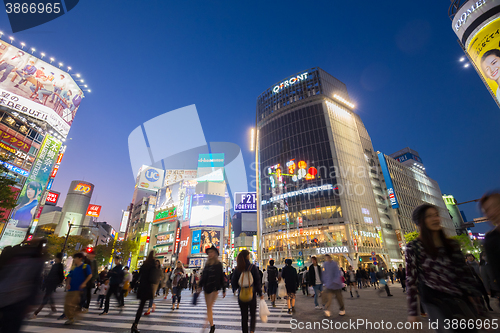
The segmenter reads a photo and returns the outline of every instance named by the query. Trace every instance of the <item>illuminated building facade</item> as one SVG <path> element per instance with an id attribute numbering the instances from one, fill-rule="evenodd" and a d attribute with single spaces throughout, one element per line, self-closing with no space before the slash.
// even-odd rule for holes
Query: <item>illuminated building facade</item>
<path id="1" fill-rule="evenodd" d="M 262 250 L 261 258 L 264 264 L 272 257 L 280 266 L 286 258 L 292 258 L 295 263 L 308 262 L 311 255 L 321 256 L 331 252 L 343 267 L 350 265 L 369 265 L 372 257 L 383 266 L 390 262 L 390 257 L 400 259 L 395 232 L 385 232 L 383 228 L 392 229 L 396 222 L 390 210 L 382 175 L 370 138 L 359 116 L 353 112 L 354 105 L 350 100 L 346 85 L 318 67 L 295 74 L 264 91 L 257 99 L 257 160 L 259 167 L 258 199 L 261 210 L 259 218 Z M 388 250 L 385 240 L 390 241 L 392 251 Z"/>

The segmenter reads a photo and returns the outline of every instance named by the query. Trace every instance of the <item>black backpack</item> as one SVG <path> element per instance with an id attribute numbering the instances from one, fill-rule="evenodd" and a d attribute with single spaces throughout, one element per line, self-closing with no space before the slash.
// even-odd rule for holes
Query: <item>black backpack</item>
<path id="1" fill-rule="evenodd" d="M 268 282 L 273 282 L 277 281 L 278 273 L 277 268 L 274 266 L 268 266 Z"/>

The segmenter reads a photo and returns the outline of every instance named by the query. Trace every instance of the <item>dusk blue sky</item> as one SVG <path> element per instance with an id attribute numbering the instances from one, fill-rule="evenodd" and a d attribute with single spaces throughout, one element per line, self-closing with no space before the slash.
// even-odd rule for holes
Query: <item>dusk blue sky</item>
<path id="1" fill-rule="evenodd" d="M 500 143 L 500 111 L 472 66 L 466 69 L 458 60 L 463 55 L 447 14 L 450 1 L 399 2 L 395 3 L 335 1 L 254 1 L 250 2 L 218 1 L 106 1 L 86 0 L 80 2 L 72 11 L 53 21 L 23 32 L 12 34 L 6 13 L 0 10 L 0 30 L 15 40 L 55 58 L 82 75 L 91 90 L 83 101 L 70 132 L 67 151 L 53 186 L 54 190 L 66 193 L 72 180 L 84 180 L 96 184 L 92 202 L 103 206 L 99 221 L 107 221 L 118 228 L 122 210 L 131 202 L 134 186 L 128 151 L 128 136 L 133 129 L 157 115 L 192 104 L 196 104 L 207 142 L 227 141 L 237 143 L 243 149 L 248 175 L 253 158 L 249 150 L 248 134 L 255 121 L 256 99 L 260 93 L 285 77 L 312 67 L 319 66 L 346 84 L 349 94 L 371 137 L 374 149 L 389 154 L 408 146 L 419 152 L 430 177 L 438 181 L 443 193 L 452 194 L 461 202 L 478 198 L 486 191 L 499 186 L 500 155 L 491 151 Z M 481 215 L 476 204 L 461 205 L 469 220 Z M 185 127 L 189 135 L 189 120 L 182 124 L 170 124 Z"/>

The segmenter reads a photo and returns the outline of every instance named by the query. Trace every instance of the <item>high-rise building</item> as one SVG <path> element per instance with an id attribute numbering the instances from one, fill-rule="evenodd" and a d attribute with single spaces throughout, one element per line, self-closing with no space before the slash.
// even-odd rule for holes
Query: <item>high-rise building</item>
<path id="1" fill-rule="evenodd" d="M 463 219 L 464 213 L 458 209 L 457 202 L 453 195 L 443 194 L 442 198 L 448 210 L 450 218 L 452 219 L 457 235 L 463 234 L 467 234 L 467 228 L 465 224 L 466 220 Z"/>
<path id="2" fill-rule="evenodd" d="M 319 68 L 312 68 L 293 75 L 271 86 L 257 98 L 257 128 L 256 145 L 259 177 L 258 196 L 260 211 L 259 217 L 261 258 L 265 264 L 271 257 L 280 264 L 287 258 L 291 258 L 298 263 L 307 261 L 311 255 L 321 256 L 327 253 L 333 254 L 342 266 L 376 263 L 388 266 L 391 259 L 402 260 L 395 234 L 384 230 L 392 230 L 397 222 L 390 211 L 385 188 L 376 155 L 369 136 L 360 117 L 356 114 L 345 84 Z"/>
<path id="3" fill-rule="evenodd" d="M 412 213 L 415 207 L 425 203 L 429 203 L 437 206 L 443 222 L 442 223 L 445 233 L 451 236 L 456 234 L 454 225 L 444 201 L 438 183 L 427 175 L 422 160 L 417 152 L 408 148 L 406 148 L 388 156 L 382 153 L 378 153 L 384 174 L 384 176 L 391 198 L 392 205 L 398 217 L 401 230 L 396 232 L 403 235 L 418 230 L 412 219 Z"/>

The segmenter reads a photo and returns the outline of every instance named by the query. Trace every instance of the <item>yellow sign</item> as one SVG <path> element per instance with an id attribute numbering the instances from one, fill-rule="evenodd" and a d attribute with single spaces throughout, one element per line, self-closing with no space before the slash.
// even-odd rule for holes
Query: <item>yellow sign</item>
<path id="1" fill-rule="evenodd" d="M 491 91 L 495 96 L 498 104 L 500 104 L 500 32 L 500 18 L 497 18 L 480 30 L 472 39 L 467 47 L 467 51 L 470 57 L 480 72 Z"/>

